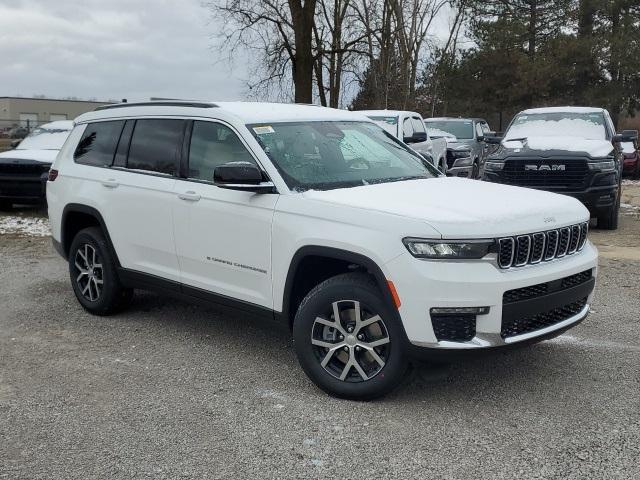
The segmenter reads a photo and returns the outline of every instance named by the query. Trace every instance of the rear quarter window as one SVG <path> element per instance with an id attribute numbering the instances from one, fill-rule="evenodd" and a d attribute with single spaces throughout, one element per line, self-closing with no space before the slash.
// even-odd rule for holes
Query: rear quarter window
<path id="1" fill-rule="evenodd" d="M 114 158 L 115 152 L 124 123 L 124 121 L 103 121 L 88 124 L 78 144 L 74 153 L 74 159 L 76 163 L 97 166 L 111 166 Z"/>

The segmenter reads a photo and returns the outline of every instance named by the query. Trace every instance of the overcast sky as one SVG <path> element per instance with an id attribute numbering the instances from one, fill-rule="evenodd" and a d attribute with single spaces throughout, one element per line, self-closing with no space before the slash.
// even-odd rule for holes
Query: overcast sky
<path id="1" fill-rule="evenodd" d="M 220 100 L 246 100 L 248 69 L 252 59 L 236 59 L 232 69 L 225 54 L 215 47 L 216 22 L 200 0 L 0 0 L 0 96 L 29 96 L 42 94 L 54 98 L 73 97 L 103 100 L 145 100 L 151 97 L 163 97 Z M 446 38 L 448 20 L 444 18 L 436 24 L 437 36 Z"/>
<path id="2" fill-rule="evenodd" d="M 76 96 L 82 98 L 142 100 L 151 96 L 227 100 L 244 99 L 247 72 L 242 69 L 243 62 L 237 62 L 233 69 L 212 50 L 211 34 L 216 31 L 208 10 L 201 6 L 201 0 L 0 0 L 0 96 L 45 94 L 54 97 Z"/>

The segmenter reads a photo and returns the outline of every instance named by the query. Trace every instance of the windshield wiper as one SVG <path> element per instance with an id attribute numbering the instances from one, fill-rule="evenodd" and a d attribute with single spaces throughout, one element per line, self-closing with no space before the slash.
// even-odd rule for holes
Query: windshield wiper
<path id="1" fill-rule="evenodd" d="M 421 179 L 427 179 L 432 177 L 420 175 L 408 175 L 410 176 L 392 177 L 379 179 L 369 180 L 368 182 L 372 184 L 387 183 L 403 181 Z"/>

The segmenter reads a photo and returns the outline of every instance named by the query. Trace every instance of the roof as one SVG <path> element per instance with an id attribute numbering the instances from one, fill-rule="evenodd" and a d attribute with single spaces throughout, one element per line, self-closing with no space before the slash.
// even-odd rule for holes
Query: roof
<path id="1" fill-rule="evenodd" d="M 367 116 L 398 116 L 401 114 L 420 115 L 416 112 L 411 111 L 389 110 L 358 110 L 353 112 L 363 114 Z"/>
<path id="2" fill-rule="evenodd" d="M 562 107 L 549 107 L 528 109 L 519 113 L 530 114 L 558 113 L 600 113 L 604 112 L 604 108 L 592 107 L 560 106 Z"/>
<path id="3" fill-rule="evenodd" d="M 38 128 L 53 130 L 69 130 L 73 129 L 74 122 L 70 120 L 60 120 L 40 125 Z"/>
<path id="4" fill-rule="evenodd" d="M 175 104 L 169 105 L 165 102 L 159 102 L 155 106 L 152 101 L 144 104 L 128 106 L 122 103 L 116 108 L 109 108 L 84 114 L 75 119 L 78 123 L 100 119 L 158 115 L 173 115 L 216 118 L 234 117 L 244 124 L 262 123 L 273 122 L 273 123 L 303 121 L 321 121 L 326 120 L 341 121 L 370 121 L 367 117 L 357 112 L 312 105 L 257 102 L 200 102 L 201 106 L 195 106 L 194 102 L 185 102 L 184 106 Z"/>
<path id="5" fill-rule="evenodd" d="M 486 120 L 482 118 L 476 117 L 433 117 L 429 118 L 425 118 L 425 122 L 434 121 L 474 121 L 485 122 L 486 124 Z"/>

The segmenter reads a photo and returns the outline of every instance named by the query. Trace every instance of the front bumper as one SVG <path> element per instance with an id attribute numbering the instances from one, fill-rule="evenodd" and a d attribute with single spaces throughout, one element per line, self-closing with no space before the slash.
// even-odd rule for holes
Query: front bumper
<path id="1" fill-rule="evenodd" d="M 407 253 L 400 256 L 385 265 L 389 279 L 393 280 L 401 301 L 399 312 L 408 340 L 413 346 L 439 350 L 470 350 L 505 346 L 542 338 L 577 324 L 587 316 L 593 295 L 597 264 L 597 250 L 588 241 L 583 250 L 576 254 L 540 264 L 504 270 L 499 269 L 492 261 L 484 260 L 470 262 L 462 261 L 425 261 L 416 259 Z M 489 307 L 489 313 L 475 316 L 474 337 L 465 341 L 455 341 L 439 340 L 435 333 L 430 309 L 443 307 Z M 588 270 L 592 270 L 593 280 L 589 286 L 584 286 L 577 290 L 569 289 L 554 293 L 546 299 L 508 304 L 504 303 L 503 295 L 508 291 L 556 281 Z M 583 300 L 572 314 L 555 323 L 516 335 L 504 335 L 504 326 L 509 322 L 517 321 L 518 314 L 524 317 L 537 315 L 549 309 L 574 302 L 579 296 Z"/>
<path id="2" fill-rule="evenodd" d="M 4 173 L 0 172 L 0 199 L 12 201 L 16 203 L 33 204 L 37 204 L 43 202 L 46 196 L 46 186 L 48 173 Z"/>
<path id="3" fill-rule="evenodd" d="M 455 166 L 448 168 L 446 172 L 447 176 L 456 177 L 471 178 L 473 169 L 473 165 L 468 166 L 463 166 L 461 167 Z"/>
<path id="4" fill-rule="evenodd" d="M 591 187 L 584 191 L 572 192 L 557 192 L 573 197 L 582 202 L 589 211 L 592 217 L 596 217 L 607 213 L 616 205 L 618 193 L 618 185 L 609 185 L 605 186 Z"/>

